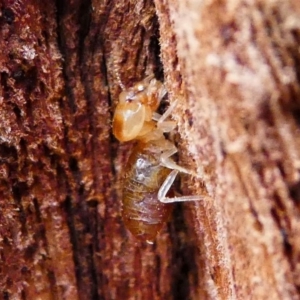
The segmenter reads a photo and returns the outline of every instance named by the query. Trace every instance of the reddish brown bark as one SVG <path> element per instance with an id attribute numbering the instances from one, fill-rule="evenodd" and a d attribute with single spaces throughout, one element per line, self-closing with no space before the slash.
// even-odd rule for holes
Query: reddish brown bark
<path id="1" fill-rule="evenodd" d="M 204 280 L 208 298 L 215 299 L 247 298 L 262 299 L 299 299 L 299 163 L 299 53 L 297 49 L 299 42 L 299 9 L 295 1 L 284 2 L 258 1 L 251 4 L 234 1 L 215 1 L 207 3 L 198 1 L 167 1 L 163 2 L 157 1 L 157 8 L 160 22 L 163 59 L 166 74 L 171 74 L 166 81 L 170 91 L 175 92 L 173 98 L 180 91 L 185 90 L 188 99 L 178 110 L 179 131 L 184 138 L 184 147 L 196 164 L 196 168 L 204 181 L 208 193 L 212 198 L 210 202 L 197 203 L 194 209 L 195 225 L 199 237 L 198 244 L 205 255 Z M 177 49 L 181 75 L 184 79 L 185 87 L 180 86 L 174 75 L 174 62 L 175 53 L 173 49 Z M 186 108 L 190 114 L 182 115 Z M 188 124 L 191 119 L 194 125 Z"/>
<path id="2" fill-rule="evenodd" d="M 62 1 L 52 2 L 2 0 L 0 6 L 0 299 L 276 299 L 299 299 L 299 262 L 300 252 L 299 229 L 299 61 L 299 9 L 296 1 L 256 1 L 249 3 L 238 1 L 155 1 L 155 5 L 150 1 Z M 153 246 L 136 241 L 126 230 L 120 217 L 120 177 L 130 150 L 130 144 L 119 144 L 111 135 L 111 117 L 120 92 L 119 79 L 127 86 L 151 73 L 165 81 L 171 102 L 178 98 L 179 103 L 173 117 L 178 122 L 180 163 L 196 171 L 199 178 L 183 177 L 184 194 L 204 194 L 206 201 L 174 206 L 173 218 L 164 228 Z"/>

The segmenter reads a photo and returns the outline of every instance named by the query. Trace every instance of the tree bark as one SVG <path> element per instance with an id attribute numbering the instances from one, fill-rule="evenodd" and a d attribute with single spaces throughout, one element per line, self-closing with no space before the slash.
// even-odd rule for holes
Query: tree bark
<path id="1" fill-rule="evenodd" d="M 281 1 L 204 1 L 196 0 L 174 1 L 86 1 L 80 0 L 49 2 L 29 0 L 1 0 L 0 5 L 0 286 L 0 299 L 300 299 L 300 210 L 299 145 L 300 77 L 299 73 L 300 9 L 295 0 Z M 152 246 L 138 241 L 124 228 L 121 217 L 121 176 L 131 147 L 130 143 L 119 144 L 111 134 L 111 118 L 121 90 L 120 81 L 127 87 L 153 73 L 166 84 L 169 102 L 178 101 L 173 117 L 179 126 L 175 141 L 179 149 L 179 163 L 193 170 L 198 176 L 183 176 L 181 182 L 182 193 L 203 195 L 203 201 L 174 205 L 173 216 Z"/>

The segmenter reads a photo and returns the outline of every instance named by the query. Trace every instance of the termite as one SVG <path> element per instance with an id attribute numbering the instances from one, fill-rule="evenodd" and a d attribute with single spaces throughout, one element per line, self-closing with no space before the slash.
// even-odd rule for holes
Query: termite
<path id="1" fill-rule="evenodd" d="M 123 205 L 122 214 L 125 225 L 134 236 L 149 243 L 153 243 L 158 233 L 164 224 L 168 220 L 171 210 L 170 203 L 176 202 L 201 200 L 201 196 L 186 196 L 170 198 L 166 196 L 178 173 L 181 172 L 191 174 L 190 171 L 176 164 L 171 158 L 177 151 L 176 146 L 164 136 L 164 133 L 171 132 L 176 126 L 176 122 L 168 119 L 177 102 L 169 106 L 163 115 L 158 114 L 157 110 L 163 98 L 166 94 L 166 90 L 163 84 L 152 76 L 149 76 L 127 89 L 124 89 L 119 96 L 119 101 L 115 109 L 112 126 L 115 137 L 121 142 L 137 140 L 137 142 L 132 151 L 124 171 L 122 185 L 123 193 L 123 197 L 122 201 Z"/>

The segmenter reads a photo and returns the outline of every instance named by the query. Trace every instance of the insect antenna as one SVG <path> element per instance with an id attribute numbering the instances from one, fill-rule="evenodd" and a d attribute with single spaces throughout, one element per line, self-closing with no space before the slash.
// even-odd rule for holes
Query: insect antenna
<path id="1" fill-rule="evenodd" d="M 121 79 L 120 73 L 119 70 L 120 62 L 120 58 L 118 59 L 115 57 L 114 57 L 112 62 L 113 64 L 113 69 L 115 77 L 119 85 L 123 92 L 126 88 Z M 115 46 L 113 46 L 113 50 L 116 50 L 117 48 L 117 46 L 121 46 L 120 43 L 122 42 L 117 42 Z"/>
<path id="2" fill-rule="evenodd" d="M 123 91 L 127 89 L 126 88 L 122 81 L 117 67 L 116 66 L 115 64 L 114 69 L 117 81 L 120 87 Z"/>

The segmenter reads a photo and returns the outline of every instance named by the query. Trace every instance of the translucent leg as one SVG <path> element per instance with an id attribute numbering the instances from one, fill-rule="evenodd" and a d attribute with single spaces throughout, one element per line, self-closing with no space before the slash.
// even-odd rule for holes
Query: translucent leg
<path id="1" fill-rule="evenodd" d="M 163 84 L 162 88 L 161 88 L 158 96 L 159 102 L 162 100 L 167 93 L 167 91 L 164 85 Z"/>
<path id="2" fill-rule="evenodd" d="M 185 202 L 188 201 L 197 201 L 204 200 L 205 197 L 199 196 L 201 195 L 186 196 L 176 197 L 170 198 L 166 197 L 166 195 L 170 189 L 178 173 L 178 171 L 177 170 L 173 170 L 168 176 L 160 188 L 158 192 L 158 200 L 163 203 Z"/>
<path id="3" fill-rule="evenodd" d="M 150 82 L 154 77 L 154 75 L 152 74 L 150 75 L 149 75 L 142 80 L 142 82 L 148 85 L 150 84 Z"/>
<path id="4" fill-rule="evenodd" d="M 168 108 L 160 118 L 159 117 L 158 124 L 162 123 L 169 117 L 176 106 L 177 105 L 177 101 L 174 101 Z"/>
<path id="5" fill-rule="evenodd" d="M 158 102 L 160 103 L 161 101 L 167 93 L 167 91 L 164 85 L 159 81 L 154 78 L 154 74 L 149 76 L 143 80 L 148 86 L 147 90 L 150 95 L 152 92 L 156 92 L 157 94 Z"/>
<path id="6" fill-rule="evenodd" d="M 157 127 L 164 132 L 171 132 L 176 126 L 176 122 L 174 121 L 167 121 L 165 120 L 169 117 L 176 106 L 177 105 L 177 101 L 176 101 L 172 103 L 164 113 L 165 114 L 161 115 L 155 112 L 153 113 L 152 118 L 153 120 L 157 121 Z"/>
<path id="7" fill-rule="evenodd" d="M 156 121 L 156 122 L 161 118 L 161 114 L 154 112 L 152 115 L 152 120 Z"/>
<path id="8" fill-rule="evenodd" d="M 188 174 L 192 174 L 193 173 L 189 170 L 176 164 L 170 157 L 178 151 L 176 147 L 174 145 L 172 148 L 166 151 L 161 154 L 161 161 L 162 165 L 169 169 L 176 170 L 180 172 Z"/>

